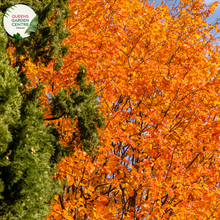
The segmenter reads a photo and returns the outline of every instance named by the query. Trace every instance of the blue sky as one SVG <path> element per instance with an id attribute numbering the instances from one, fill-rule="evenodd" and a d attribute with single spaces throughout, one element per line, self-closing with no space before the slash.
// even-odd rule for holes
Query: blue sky
<path id="1" fill-rule="evenodd" d="M 220 18 L 220 3 L 217 8 L 216 6 L 216 8 L 214 14 L 208 17 L 207 19 L 207 23 L 211 23 L 215 22 L 217 18 Z M 214 2 L 216 1 L 214 0 L 205 0 L 205 4 L 209 5 Z"/>
<path id="2" fill-rule="evenodd" d="M 210 15 L 206 20 L 207 23 L 210 24 L 214 25 L 216 23 L 217 19 L 220 19 L 220 4 L 215 8 L 214 14 L 213 12 L 213 15 Z M 172 4 L 175 4 L 177 6 L 179 1 L 181 0 L 163 0 L 165 4 L 171 7 L 172 7 Z M 154 7 L 160 6 L 162 0 L 145 0 L 150 3 L 155 2 Z M 208 6 L 212 3 L 217 1 L 218 0 L 204 0 L 204 3 Z M 215 36 L 215 37 L 220 38 L 220 33 L 217 33 Z M 219 25 L 219 30 L 220 28 L 220 23 Z M 210 32 L 213 34 L 214 34 L 214 32 Z M 220 2 L 220 0 L 219 1 Z"/>
<path id="3" fill-rule="evenodd" d="M 220 18 L 220 3 L 218 7 L 216 7 L 214 14 L 208 17 L 206 21 L 208 23 L 212 24 L 217 20 L 215 19 Z M 205 0 L 204 3 L 208 5 L 210 5 L 212 3 L 218 1 L 216 0 Z M 149 0 L 149 2 L 155 2 L 155 5 L 158 5 L 156 6 L 160 5 L 160 4 L 162 0 Z M 179 1 L 177 0 L 178 1 L 173 1 L 174 4 L 175 2 L 175 4 Z M 166 3 L 166 0 L 165 1 Z"/>

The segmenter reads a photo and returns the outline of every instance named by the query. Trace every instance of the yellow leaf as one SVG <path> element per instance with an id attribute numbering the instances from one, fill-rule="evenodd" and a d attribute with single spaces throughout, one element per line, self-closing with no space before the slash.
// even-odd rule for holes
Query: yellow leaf
<path id="1" fill-rule="evenodd" d="M 197 34 L 195 34 L 195 36 L 197 39 L 201 38 L 201 36 Z"/>

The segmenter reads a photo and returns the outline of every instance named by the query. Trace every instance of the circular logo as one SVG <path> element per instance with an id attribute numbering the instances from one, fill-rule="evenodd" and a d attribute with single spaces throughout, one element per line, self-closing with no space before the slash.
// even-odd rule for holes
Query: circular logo
<path id="1" fill-rule="evenodd" d="M 34 10 L 29 6 L 25 4 L 15 4 L 8 8 L 7 9 L 3 16 L 3 26 L 6 32 L 12 37 L 16 39 L 23 39 L 31 36 L 37 29 L 38 21 L 38 17 Z"/>

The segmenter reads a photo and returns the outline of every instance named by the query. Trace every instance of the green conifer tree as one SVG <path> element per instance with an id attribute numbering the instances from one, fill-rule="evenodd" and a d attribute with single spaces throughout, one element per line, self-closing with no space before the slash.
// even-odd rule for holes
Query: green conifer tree
<path id="1" fill-rule="evenodd" d="M 0 199 L 3 199 L 2 193 L 3 193 L 5 187 L 3 179 L 1 177 L 3 167 L 9 166 L 10 164 L 9 158 L 11 153 L 8 149 L 8 145 L 12 140 L 12 136 L 10 132 L 10 126 L 14 125 L 18 121 L 20 117 L 20 112 L 21 98 L 20 94 L 18 90 L 19 82 L 18 77 L 16 74 L 17 69 L 13 69 L 9 64 L 9 60 L 5 51 L 6 44 L 7 40 L 7 37 L 2 27 L 0 27 Z M 0 11 L 0 18 L 2 18 L 2 14 Z"/>
<path id="2" fill-rule="evenodd" d="M 55 128 L 43 125 L 43 114 L 39 108 L 40 104 L 37 100 L 40 92 L 40 87 L 35 89 L 27 90 L 16 74 L 18 68 L 14 69 L 10 66 L 5 47 L 6 47 L 7 37 L 2 27 L 0 27 L 0 219 L 42 219 L 49 213 L 49 205 L 45 203 L 50 201 L 53 195 L 61 192 L 61 184 L 53 179 L 55 159 L 54 158 L 55 149 L 61 147 L 58 134 Z M 22 96 L 18 90 L 23 91 Z"/>
<path id="3" fill-rule="evenodd" d="M 97 128 L 102 128 L 105 122 L 104 118 L 102 114 L 97 107 L 98 106 L 97 95 L 95 92 L 95 87 L 90 80 L 87 86 L 86 83 L 87 71 L 83 65 L 80 65 L 79 71 L 76 78 L 76 83 L 77 83 L 76 87 L 72 86 L 67 90 L 60 89 L 57 95 L 53 96 L 51 103 L 52 109 L 52 113 L 55 119 L 59 118 L 64 116 L 71 119 L 73 124 L 76 120 L 77 116 L 77 128 L 79 129 L 80 143 L 83 151 L 90 151 L 94 155 L 98 147 L 101 143 L 98 138 L 98 133 Z M 73 132 L 72 139 L 69 144 L 69 152 L 74 148 L 72 146 L 75 140 L 75 135 Z"/>
<path id="4" fill-rule="evenodd" d="M 52 126 L 47 126 L 43 125 L 43 113 L 40 109 L 41 104 L 38 99 L 41 89 L 40 85 L 36 88 L 30 90 L 25 87 L 28 82 L 25 72 L 22 71 L 22 62 L 19 61 L 19 56 L 26 53 L 30 54 L 37 63 L 42 55 L 42 62 L 49 62 L 54 54 L 53 45 L 58 45 L 55 49 L 59 51 L 60 56 L 64 55 L 64 49 L 59 44 L 65 36 L 65 30 L 58 37 L 54 37 L 57 26 L 56 21 L 51 28 L 42 29 L 38 34 L 39 40 L 36 36 L 23 41 L 15 40 L 5 34 L 2 25 L 0 28 L 0 56 L 1 60 L 0 65 L 0 219 L 44 219 L 50 209 L 49 202 L 55 194 L 62 193 L 62 188 L 59 182 L 54 180 L 53 176 L 55 171 L 54 164 L 59 162 L 62 156 L 63 148 L 59 141 L 59 135 L 56 129 Z M 61 11 L 64 1 L 44 1 L 44 4 L 40 1 L 26 1 L 26 3 L 32 6 L 37 10 L 42 18 L 44 12 L 48 15 L 43 18 L 49 18 L 54 9 L 53 5 L 60 6 Z M 15 70 L 11 67 L 6 51 L 6 45 L 9 40 L 16 47 L 15 54 L 18 66 Z M 20 2 L 16 1 L 0 1 L 1 19 L 4 11 L 8 6 Z M 47 45 L 46 49 L 41 36 L 45 37 L 48 33 L 52 35 L 47 38 Z M 65 22 L 57 17 L 60 23 Z M 19 71 L 19 76 L 15 74 Z M 43 27 L 42 23 L 39 27 Z M 41 42 L 35 42 L 40 40 Z"/>

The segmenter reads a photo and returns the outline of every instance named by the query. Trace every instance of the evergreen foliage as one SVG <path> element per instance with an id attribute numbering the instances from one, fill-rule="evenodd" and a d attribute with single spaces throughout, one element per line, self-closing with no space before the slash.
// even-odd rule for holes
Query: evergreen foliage
<path id="1" fill-rule="evenodd" d="M 40 109 L 41 104 L 38 100 L 41 89 L 40 84 L 37 88 L 29 89 L 25 88 L 28 82 L 25 72 L 21 71 L 22 63 L 18 62 L 19 66 L 14 69 L 11 67 L 6 51 L 7 40 L 16 46 L 15 53 L 19 61 L 19 55 L 27 53 L 34 57 L 35 61 L 38 62 L 37 58 L 41 56 L 47 61 L 51 59 L 53 52 L 53 47 L 48 44 L 56 44 L 57 50 L 60 51 L 59 42 L 62 38 L 57 39 L 47 36 L 47 48 L 44 44 L 42 38 L 33 37 L 34 35 L 26 40 L 19 41 L 9 37 L 5 33 L 2 26 L 0 28 L 0 123 L 0 219 L 35 219 L 37 220 L 44 219 L 50 210 L 49 203 L 54 194 L 58 194 L 62 192 L 62 187 L 60 181 L 55 181 L 53 177 L 55 170 L 54 165 L 60 161 L 62 155 L 63 147 L 59 141 L 59 135 L 56 129 L 50 125 L 47 126 L 43 125 L 43 113 Z M 31 7 L 38 6 L 38 15 L 43 16 L 43 9 L 42 5 L 46 7 L 49 14 L 54 8 L 49 8 L 49 4 L 62 5 L 64 1 L 57 3 L 54 1 L 44 1 L 43 3 L 39 1 L 26 1 Z M 12 4 L 19 3 L 18 1 L 1 1 L 0 5 L 1 11 L 1 20 L 3 10 Z M 56 22 L 53 27 L 55 35 L 56 30 Z M 50 32 L 50 27 L 48 31 L 44 36 L 46 39 L 46 34 Z M 16 71 L 20 73 L 18 77 Z M 35 42 L 41 39 L 41 42 Z M 42 33 L 38 32 L 39 36 Z"/>
<path id="2" fill-rule="evenodd" d="M 72 119 L 73 124 L 77 119 L 77 127 L 80 132 L 80 143 L 83 150 L 88 151 L 93 151 L 94 154 L 97 149 L 97 146 L 101 144 L 98 138 L 98 134 L 97 127 L 101 129 L 104 125 L 105 121 L 102 114 L 97 108 L 98 102 L 94 99 L 97 99 L 97 95 L 95 92 L 95 88 L 91 81 L 87 86 L 86 83 L 87 71 L 83 65 L 80 65 L 79 71 L 76 78 L 77 85 L 79 89 L 73 86 L 69 88 L 69 91 L 67 90 L 60 89 L 57 95 L 53 95 L 51 103 L 52 109 L 52 113 L 56 119 L 60 117 L 65 116 Z M 75 135 L 73 134 L 72 142 L 74 139 Z M 69 143 L 71 148 L 72 143 Z"/>
<path id="3" fill-rule="evenodd" d="M 61 148 L 59 141 L 58 133 L 55 133 L 55 128 L 43 125 L 43 115 L 41 110 L 39 109 L 40 105 L 37 99 L 40 93 L 40 87 L 29 90 L 25 89 L 25 93 L 22 94 L 23 99 L 20 111 L 21 119 L 11 127 L 10 131 L 13 138 L 11 142 L 8 145 L 7 152 L 11 152 L 9 157 L 10 165 L 3 167 L 1 176 L 4 181 L 5 187 L 4 191 L 2 194 L 4 198 L 1 208 L 1 213 L 7 214 L 13 219 L 43 219 L 48 213 L 50 209 L 48 203 L 52 198 L 54 194 L 61 193 L 61 184 L 53 179 L 53 176 L 55 171 L 54 164 L 59 161 L 54 159 L 54 155 L 56 150 Z"/>
<path id="4" fill-rule="evenodd" d="M 10 126 L 14 125 L 20 117 L 20 113 L 19 108 L 21 104 L 21 97 L 18 90 L 19 80 L 18 82 L 18 77 L 16 74 L 16 69 L 12 68 L 9 64 L 9 60 L 5 51 L 7 39 L 6 35 L 2 27 L 0 27 L 0 199 L 3 199 L 2 193 L 5 187 L 4 182 L 2 178 L 2 168 L 10 165 L 9 157 L 11 152 L 8 149 L 8 145 L 12 140 L 12 136 L 9 130 Z M 2 17 L 2 13 L 0 13 L 0 20 Z"/>

